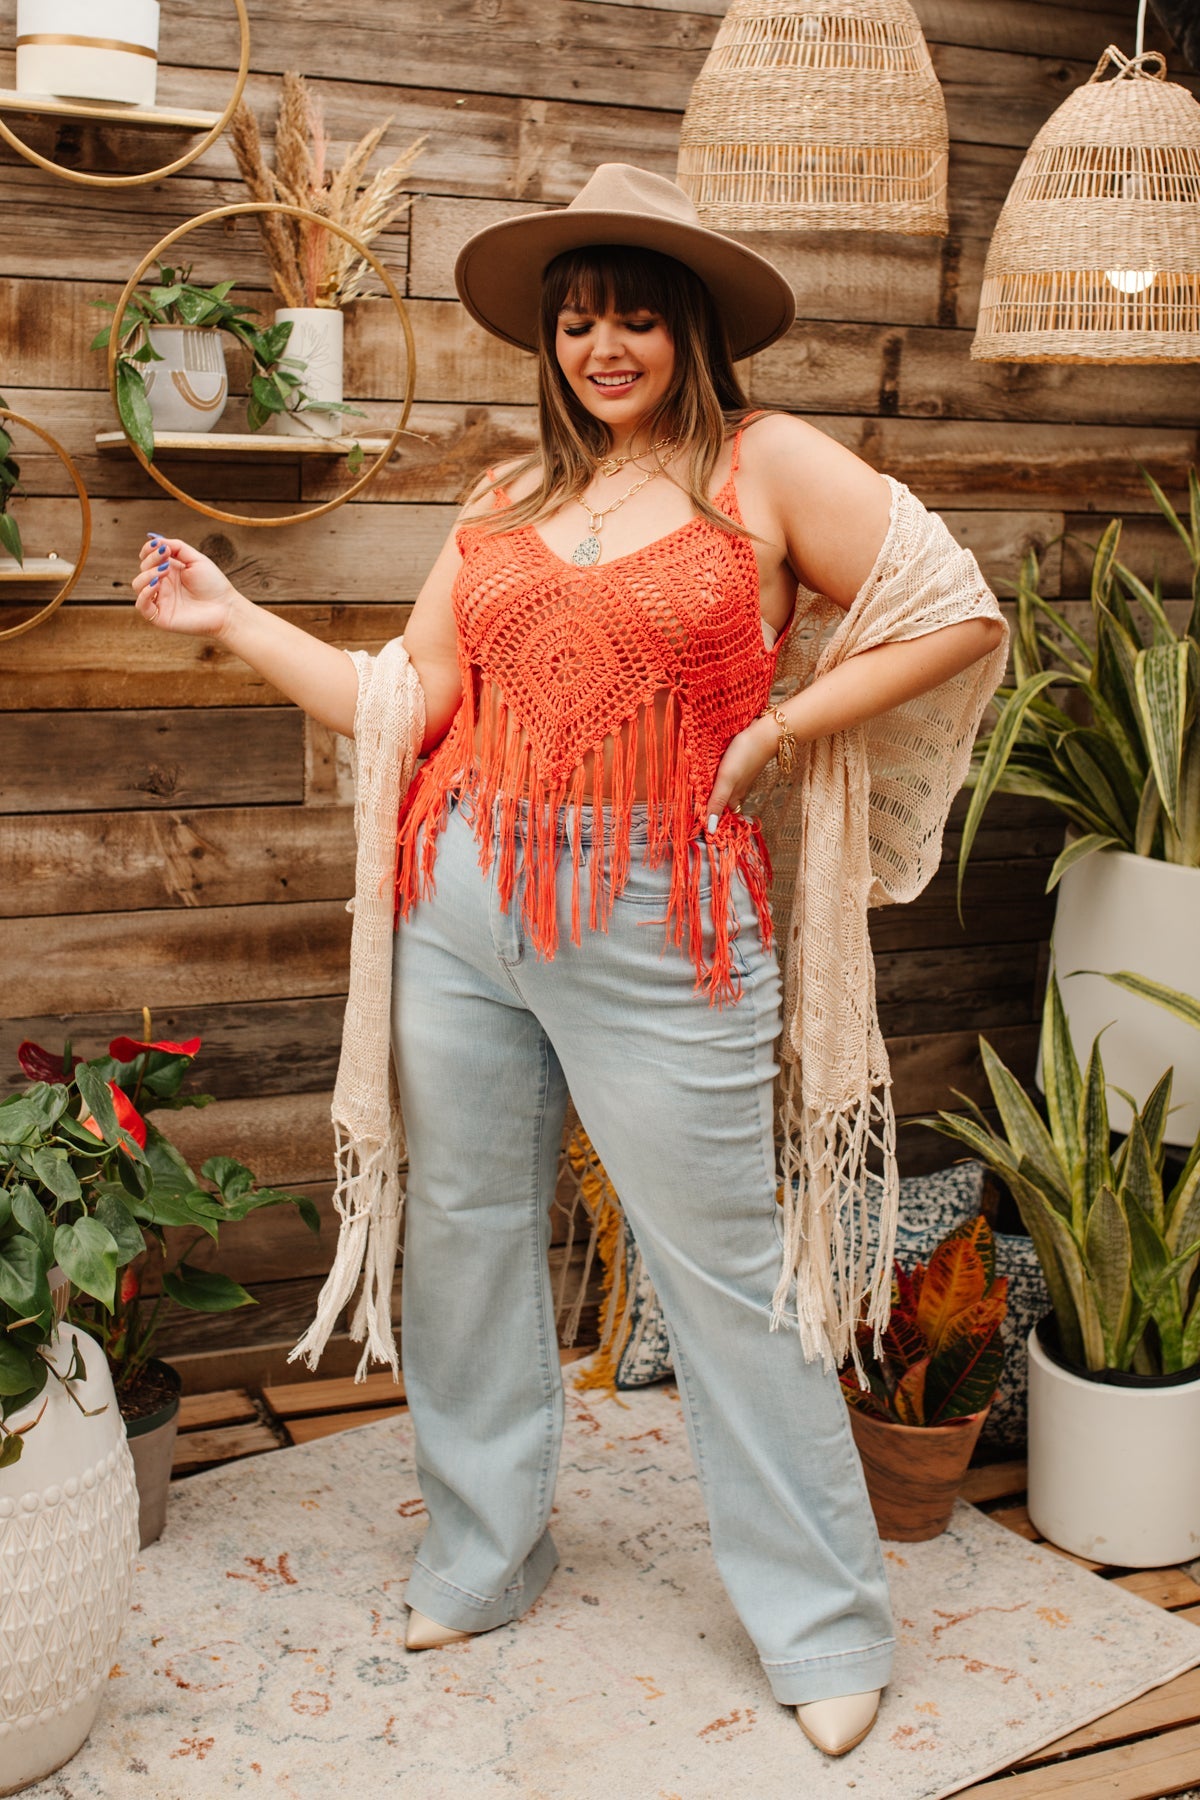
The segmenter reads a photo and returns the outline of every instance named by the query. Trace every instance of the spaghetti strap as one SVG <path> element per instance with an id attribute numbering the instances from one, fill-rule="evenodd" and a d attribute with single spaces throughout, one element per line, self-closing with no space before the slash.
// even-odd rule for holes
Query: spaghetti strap
<path id="1" fill-rule="evenodd" d="M 747 427 L 763 417 L 767 416 L 767 409 L 759 409 L 746 417 L 736 431 L 733 440 L 730 469 L 730 480 L 736 475 L 739 467 L 742 437 Z"/>

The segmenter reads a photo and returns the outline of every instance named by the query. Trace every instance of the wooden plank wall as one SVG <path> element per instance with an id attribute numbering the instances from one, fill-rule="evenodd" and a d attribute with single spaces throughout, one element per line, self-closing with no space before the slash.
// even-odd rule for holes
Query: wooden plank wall
<path id="1" fill-rule="evenodd" d="M 176 1121 L 187 1149 L 242 1154 L 266 1180 L 302 1185 L 329 1209 L 329 1098 L 346 973 L 351 832 L 345 759 L 337 744 L 213 646 L 148 631 L 132 618 L 126 585 L 147 528 L 199 541 L 254 598 L 337 643 L 374 646 L 399 629 L 465 485 L 479 468 L 530 441 L 531 363 L 475 328 L 452 295 L 453 253 L 468 232 L 515 209 L 567 201 L 598 161 L 624 158 L 672 175 L 680 115 L 723 11 L 722 0 L 447 0 L 436 11 L 410 0 L 368 9 L 333 0 L 249 0 L 254 43 L 248 97 L 264 123 L 273 118 L 279 71 L 300 68 L 318 88 L 336 154 L 374 120 L 392 116 L 389 145 L 426 135 L 410 217 L 386 236 L 385 258 L 407 295 L 418 344 L 416 431 L 397 464 L 361 499 L 304 526 L 269 531 L 213 523 L 167 498 L 126 458 L 97 456 L 92 436 L 112 424 L 91 302 L 114 298 L 134 263 L 175 223 L 243 195 L 226 141 L 181 175 L 143 190 L 89 192 L 40 172 L 0 146 L 0 393 L 60 436 L 80 463 L 96 510 L 93 554 L 73 599 L 50 623 L 2 647 L 0 703 L 0 1080 L 8 1082 L 22 1035 L 92 1053 L 151 1006 L 157 1033 L 203 1035 L 201 1082 L 218 1103 Z M 985 366 L 967 359 L 987 240 L 1025 145 L 1110 41 L 1132 48 L 1135 0 L 915 0 L 949 104 L 952 232 L 943 240 L 852 232 L 762 239 L 798 288 L 796 329 L 745 370 L 755 401 L 801 412 L 939 508 L 1003 594 L 1027 545 L 1045 552 L 1045 591 L 1072 609 L 1086 591 L 1086 548 L 1113 508 L 1130 517 L 1128 552 L 1179 590 L 1181 560 L 1149 508 L 1138 463 L 1177 492 L 1198 449 L 1196 369 Z M 974 1036 L 981 1028 L 1027 1072 L 1050 912 L 1041 892 L 1059 829 L 1045 813 L 1014 802 L 998 807 L 978 851 L 962 930 L 947 867 L 921 902 L 876 921 L 880 997 L 903 1115 L 946 1103 L 951 1085 L 979 1089 Z M 182 1318 L 166 1334 L 193 1387 L 279 1377 L 332 1249 L 276 1213 L 232 1238 L 220 1266 L 256 1282 L 260 1306 L 216 1320 Z M 218 109 L 237 53 L 228 0 L 165 9 L 161 101 Z M 196 461 L 175 468 L 202 498 L 269 517 L 334 494 L 344 474 L 309 465 Z M 380 423 L 394 415 L 404 358 L 386 306 L 360 307 L 348 330 L 348 392 Z M 56 464 L 29 453 L 22 524 L 30 551 L 69 550 L 74 509 Z M 235 275 L 252 295 L 267 288 L 253 227 L 241 220 L 187 240 L 200 279 Z M 28 127 L 37 145 L 111 169 L 174 144 L 105 128 Z M 908 1168 L 946 1159 L 944 1145 L 904 1136 Z M 12 42 L 13 0 L 3 0 L 0 42 Z M 339 1339 L 323 1372 L 353 1366 Z M 0 52 L 0 86 L 12 86 L 11 56 Z"/>

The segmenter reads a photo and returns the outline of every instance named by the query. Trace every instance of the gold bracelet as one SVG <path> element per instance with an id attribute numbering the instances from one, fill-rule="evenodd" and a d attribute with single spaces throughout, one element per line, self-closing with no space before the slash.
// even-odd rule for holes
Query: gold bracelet
<path id="1" fill-rule="evenodd" d="M 790 776 L 795 772 L 798 754 L 797 741 L 780 706 L 773 707 L 768 706 L 760 716 L 773 718 L 781 731 L 775 754 L 780 771 L 785 777 Z"/>

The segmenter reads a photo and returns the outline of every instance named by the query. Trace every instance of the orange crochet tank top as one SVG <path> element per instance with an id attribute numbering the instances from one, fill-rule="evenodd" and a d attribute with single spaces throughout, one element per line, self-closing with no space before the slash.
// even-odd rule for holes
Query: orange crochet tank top
<path id="1" fill-rule="evenodd" d="M 731 882 L 740 876 L 754 900 L 765 942 L 770 942 L 769 859 L 758 821 L 726 811 L 713 835 L 706 834 L 703 810 L 725 746 L 766 707 L 780 643 L 764 646 L 754 543 L 696 516 L 648 546 L 590 567 L 577 567 L 555 554 L 532 525 L 493 535 L 460 526 L 461 565 L 452 594 L 464 699 L 447 733 L 420 769 L 402 804 L 398 831 L 397 912 L 402 919 L 432 886 L 437 843 L 452 791 L 466 796 L 484 871 L 497 864 L 500 901 L 507 910 L 516 891 L 520 849 L 524 862 L 522 920 L 537 954 L 552 958 L 558 942 L 556 860 L 569 846 L 574 870 L 569 933 L 579 943 L 582 905 L 579 835 L 565 828 L 564 809 L 593 808 L 592 854 L 586 908 L 590 929 L 605 929 L 629 868 L 630 807 L 643 794 L 647 819 L 646 864 L 671 863 L 666 935 L 689 950 L 700 986 L 717 1002 L 741 992 L 730 949 L 737 927 L 731 906 Z M 729 476 L 714 504 L 741 524 L 735 483 L 742 431 L 734 439 Z M 701 875 L 711 871 L 712 954 L 705 957 Z"/>

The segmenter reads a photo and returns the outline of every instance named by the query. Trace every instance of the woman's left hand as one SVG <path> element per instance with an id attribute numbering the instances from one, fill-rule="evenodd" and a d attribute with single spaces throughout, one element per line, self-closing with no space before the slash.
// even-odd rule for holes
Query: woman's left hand
<path id="1" fill-rule="evenodd" d="M 716 830 L 722 813 L 728 808 L 737 808 L 753 788 L 765 767 L 775 753 L 779 735 L 778 727 L 772 719 L 760 717 L 730 740 L 718 766 L 706 809 L 706 827 L 709 833 Z"/>

